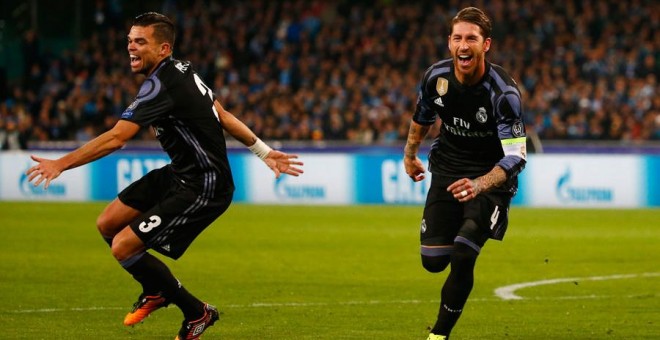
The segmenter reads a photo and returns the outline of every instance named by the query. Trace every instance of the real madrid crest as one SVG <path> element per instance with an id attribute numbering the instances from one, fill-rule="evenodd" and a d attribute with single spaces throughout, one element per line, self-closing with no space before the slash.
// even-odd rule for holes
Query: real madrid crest
<path id="1" fill-rule="evenodd" d="M 486 111 L 487 110 L 483 107 L 479 107 L 479 108 L 476 114 L 476 117 L 475 117 L 478 122 L 483 124 L 484 123 L 486 122 L 488 117 Z"/>
<path id="2" fill-rule="evenodd" d="M 438 94 L 438 95 L 442 96 L 446 94 L 448 90 L 448 80 L 444 78 L 440 77 L 438 78 L 437 79 L 436 86 L 436 90 Z"/>

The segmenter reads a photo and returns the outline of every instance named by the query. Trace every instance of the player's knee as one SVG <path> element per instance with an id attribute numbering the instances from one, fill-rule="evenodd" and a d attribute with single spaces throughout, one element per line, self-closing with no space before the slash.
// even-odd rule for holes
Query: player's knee
<path id="1" fill-rule="evenodd" d="M 474 248 L 467 244 L 460 242 L 455 242 L 453 252 L 451 256 L 451 260 L 452 270 L 470 269 L 474 268 L 477 258 L 479 254 Z"/>
<path id="2" fill-rule="evenodd" d="M 123 231 L 115 235 L 111 247 L 111 252 L 115 259 L 121 262 L 136 255 L 145 251 L 146 247 L 142 240 L 127 226 Z"/>
<path id="3" fill-rule="evenodd" d="M 112 228 L 111 227 L 111 222 L 110 218 L 107 217 L 106 214 L 102 214 L 100 215 L 99 215 L 96 221 L 97 230 L 98 230 L 100 234 L 104 237 L 111 237 L 115 234 L 111 232 Z"/>
<path id="4" fill-rule="evenodd" d="M 144 251 L 143 249 L 136 250 L 130 247 L 124 242 L 120 240 L 115 239 L 111 247 L 111 252 L 114 258 L 120 263 L 127 260 Z"/>
<path id="5" fill-rule="evenodd" d="M 424 268 L 428 271 L 432 273 L 436 273 L 441 272 L 449 265 L 450 261 L 450 255 L 436 256 L 430 256 L 422 255 L 422 264 Z"/>
<path id="6" fill-rule="evenodd" d="M 113 241 L 112 245 L 111 246 L 111 252 L 113 256 L 116 260 L 120 262 L 125 260 L 130 257 L 130 254 L 126 251 L 126 247 L 124 247 L 121 241 Z"/>
<path id="7" fill-rule="evenodd" d="M 105 238 L 111 239 L 126 226 L 123 222 L 118 220 L 110 214 L 103 213 L 97 217 L 96 224 L 98 232 Z"/>

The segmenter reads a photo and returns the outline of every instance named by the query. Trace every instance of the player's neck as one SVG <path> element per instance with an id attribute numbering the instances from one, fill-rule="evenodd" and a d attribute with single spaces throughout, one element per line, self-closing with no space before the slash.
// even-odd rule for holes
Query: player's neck
<path id="1" fill-rule="evenodd" d="M 146 76 L 147 77 L 151 76 L 161 65 L 165 60 L 169 60 L 171 58 L 171 54 L 168 55 L 160 59 L 151 69 Z"/>
<path id="2" fill-rule="evenodd" d="M 466 86 L 473 86 L 481 81 L 486 71 L 486 66 L 484 60 L 473 72 L 469 73 L 460 72 L 455 66 L 454 71 L 454 75 L 456 79 L 461 85 Z"/>

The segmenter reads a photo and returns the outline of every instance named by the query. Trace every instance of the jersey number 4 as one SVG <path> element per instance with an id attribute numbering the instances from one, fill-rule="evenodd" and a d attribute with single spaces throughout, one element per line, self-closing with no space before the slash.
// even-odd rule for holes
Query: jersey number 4
<path id="1" fill-rule="evenodd" d="M 499 206 L 495 205 L 495 208 L 490 218 L 491 223 L 490 228 L 492 230 L 495 228 L 498 222 L 499 216 L 500 215 Z"/>

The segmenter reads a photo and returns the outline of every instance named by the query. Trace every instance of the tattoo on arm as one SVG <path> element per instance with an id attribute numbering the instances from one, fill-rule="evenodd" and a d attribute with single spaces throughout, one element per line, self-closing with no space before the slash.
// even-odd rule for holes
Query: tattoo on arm
<path id="1" fill-rule="evenodd" d="M 417 157 L 417 153 L 423 139 L 426 135 L 430 127 L 420 125 L 411 121 L 407 142 L 404 151 L 404 157 L 413 159 Z"/>
<path id="2" fill-rule="evenodd" d="M 506 172 L 500 166 L 495 166 L 491 171 L 484 175 L 474 180 L 475 190 L 476 193 L 487 192 L 501 185 L 506 181 L 507 177 Z"/>

